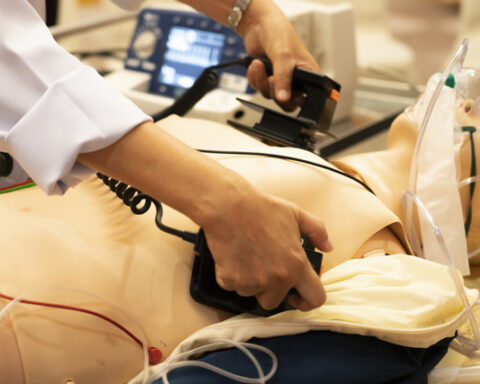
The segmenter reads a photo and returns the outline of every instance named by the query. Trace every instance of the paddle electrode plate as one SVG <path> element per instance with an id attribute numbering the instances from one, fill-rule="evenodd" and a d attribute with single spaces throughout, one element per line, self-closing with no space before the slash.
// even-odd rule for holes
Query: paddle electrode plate
<path id="1" fill-rule="evenodd" d="M 252 127 L 246 126 L 234 121 L 227 121 L 233 126 L 257 136 L 271 141 L 276 144 L 299 147 L 304 149 L 313 150 L 315 143 L 315 136 L 317 132 L 327 134 L 331 124 L 337 103 L 340 98 L 340 92 L 341 86 L 336 82 L 328 77 L 302 68 L 296 67 L 293 72 L 292 79 L 292 91 L 304 95 L 304 101 L 297 116 L 288 115 L 245 100 L 237 99 L 246 106 L 255 109 L 263 114 L 259 122 Z M 270 62 L 265 62 L 269 76 L 272 72 Z"/>
<path id="2" fill-rule="evenodd" d="M 0 177 L 4 177 L 9 176 L 13 169 L 13 160 L 11 156 L 8 153 L 0 152 Z"/>
<path id="3" fill-rule="evenodd" d="M 297 116 L 280 112 L 242 99 L 238 99 L 244 106 L 257 110 L 263 114 L 259 122 L 252 127 L 230 120 L 227 122 L 236 128 L 276 144 L 303 148 L 309 150 L 313 150 L 315 143 L 315 137 L 316 133 L 328 134 L 337 103 L 340 97 L 340 85 L 328 77 L 296 66 L 292 74 L 292 93 L 304 95 L 304 101 Z M 197 79 L 191 88 L 187 90 L 168 108 L 156 115 L 152 116 L 155 121 L 173 114 L 183 116 L 207 93 L 217 87 L 219 80 L 218 71 L 230 66 L 244 66 L 248 67 L 255 58 L 247 57 L 246 58 L 213 66 L 205 69 Z M 271 62 L 263 58 L 259 58 L 265 65 L 268 76 L 273 74 Z"/>
<path id="4" fill-rule="evenodd" d="M 260 306 L 255 296 L 241 296 L 233 291 L 227 291 L 221 288 L 216 281 L 215 272 L 215 263 L 209 249 L 202 229 L 196 236 L 195 249 L 195 256 L 190 285 L 190 294 L 196 301 L 222 310 L 234 313 L 241 313 L 245 312 L 263 316 L 268 316 L 293 308 L 288 302 L 288 296 L 284 298 L 281 304 L 277 307 L 271 310 L 266 310 Z M 317 274 L 320 274 L 323 255 L 315 250 L 315 248 L 306 236 L 302 236 L 301 242 L 303 247 L 312 267 Z M 293 288 L 289 293 L 289 295 L 295 292 Z"/>
<path id="5" fill-rule="evenodd" d="M 329 129 L 340 93 L 340 85 L 328 77 L 300 68 L 295 68 L 292 75 L 292 92 L 304 95 L 304 101 L 297 116 L 292 116 L 243 100 L 238 99 L 246 106 L 257 110 L 263 113 L 261 120 L 252 127 L 230 122 L 235 127 L 259 137 L 283 145 L 299 147 L 312 150 L 315 143 L 315 134 L 319 132 L 326 133 Z M 288 297 L 276 308 L 268 311 L 262 308 L 254 296 L 246 297 L 240 296 L 236 292 L 224 290 L 217 284 L 215 274 L 215 265 L 202 229 L 196 234 L 181 234 L 176 230 L 161 224 L 161 205 L 156 201 L 157 211 L 156 223 L 160 229 L 195 243 L 195 257 L 190 286 L 191 296 L 198 302 L 227 311 L 237 313 L 247 312 L 259 315 L 266 316 L 292 308 L 288 302 Z M 219 77 L 216 71 L 229 66 L 238 65 L 249 66 L 254 58 L 249 57 L 235 61 L 220 64 L 207 68 L 202 72 L 193 85 L 180 96 L 174 104 L 151 118 L 158 120 L 173 114 L 183 116 L 207 93 L 217 87 L 219 81 Z M 314 247 L 306 237 L 302 237 L 302 245 L 314 271 L 319 274 L 322 261 L 322 254 L 315 251 Z M 273 74 L 271 62 L 261 59 L 265 65 L 268 75 Z M 132 208 L 133 213 L 143 213 L 137 212 Z"/>

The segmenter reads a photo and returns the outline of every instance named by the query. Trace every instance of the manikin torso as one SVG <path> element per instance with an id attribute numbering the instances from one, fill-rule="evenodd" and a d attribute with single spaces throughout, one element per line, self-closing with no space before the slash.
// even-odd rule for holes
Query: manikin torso
<path id="1" fill-rule="evenodd" d="M 154 223 L 154 207 L 144 215 L 136 216 L 94 176 L 61 196 L 47 196 L 37 188 L 0 195 L 0 227 L 3 239 L 0 248 L 0 293 L 13 296 L 46 287 L 66 287 L 91 293 L 99 297 L 61 289 L 50 290 L 30 295 L 28 299 L 76 306 L 96 311 L 119 322 L 135 335 L 140 336 L 138 323 L 145 333 L 149 346 L 158 347 L 166 357 L 180 341 L 198 329 L 226 318 L 231 315 L 194 302 L 189 295 L 189 285 L 193 254 L 193 245 L 158 230 Z M 141 348 L 130 338 L 109 323 L 90 315 L 66 310 L 19 304 L 0 323 L 0 383 L 64 383 L 71 379 L 76 383 L 119 383 L 127 381 L 142 369 L 143 357 Z M 262 157 L 230 155 L 212 155 L 218 161 L 240 173 L 258 188 L 295 202 L 324 221 L 335 249 L 324 257 L 323 271 L 346 260 L 373 252 L 405 253 L 402 230 L 397 218 L 382 202 L 358 184 L 342 176 L 295 162 Z M 227 126 L 201 121 L 172 117 L 163 121 L 159 125 L 195 148 L 230 150 L 273 151 L 328 164 L 311 153 L 294 149 L 271 148 Z M 186 217 L 168 207 L 164 207 L 163 223 L 173 227 L 196 232 L 198 227 Z M 105 298 L 125 309 L 129 317 L 98 297 Z M 2 307 L 9 302 L 2 300 Z"/>

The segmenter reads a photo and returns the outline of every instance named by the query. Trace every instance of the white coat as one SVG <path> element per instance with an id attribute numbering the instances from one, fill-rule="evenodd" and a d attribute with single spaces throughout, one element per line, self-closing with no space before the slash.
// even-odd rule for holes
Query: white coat
<path id="1" fill-rule="evenodd" d="M 0 0 L 0 151 L 10 153 L 34 181 L 47 193 L 59 195 L 91 173 L 88 168 L 76 162 L 78 154 L 98 150 L 112 144 L 134 127 L 150 118 L 92 69 L 84 65 L 63 49 L 55 42 L 43 21 L 45 11 L 44 0 Z M 141 4 L 142 0 L 116 0 L 118 4 L 129 10 Z"/>

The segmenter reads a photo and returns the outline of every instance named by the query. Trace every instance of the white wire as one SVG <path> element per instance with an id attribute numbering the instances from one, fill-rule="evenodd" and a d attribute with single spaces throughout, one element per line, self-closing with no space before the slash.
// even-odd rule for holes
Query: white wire
<path id="1" fill-rule="evenodd" d="M 459 189 L 460 189 L 468 185 L 473 183 L 480 182 L 480 176 L 474 176 L 467 178 L 463 180 L 459 183 Z"/>
<path id="2" fill-rule="evenodd" d="M 73 288 L 57 286 L 53 287 L 46 287 L 33 290 L 23 293 L 6 305 L 0 312 L 0 323 L 10 310 L 23 300 L 32 295 L 44 292 L 57 291 L 69 291 L 83 294 L 90 296 L 107 303 L 118 310 L 137 328 L 138 334 L 137 336 L 143 345 L 143 354 L 144 358 L 143 371 L 144 375 L 142 383 L 146 384 L 149 377 L 148 369 L 149 367 L 149 360 L 146 337 L 141 326 L 138 321 L 121 306 L 105 298 L 89 292 Z"/>
<path id="3" fill-rule="evenodd" d="M 469 259 L 474 257 L 480 254 L 480 248 L 477 249 L 473 251 L 468 254 Z"/>
<path id="4" fill-rule="evenodd" d="M 429 122 L 434 108 L 437 102 L 443 87 L 448 77 L 456 65 L 464 60 L 468 47 L 468 40 L 465 39 L 448 65 L 435 89 L 424 116 L 419 127 L 418 137 L 411 163 L 411 167 L 409 177 L 409 185 L 408 190 L 416 193 L 417 164 L 418 158 L 427 126 Z M 413 210 L 412 201 L 408 200 L 405 207 L 406 211 L 406 227 L 407 237 L 414 252 L 418 256 L 423 257 L 423 251 L 420 245 L 419 237 L 415 230 L 415 226 L 413 220 Z"/>
<path id="5" fill-rule="evenodd" d="M 473 358 L 480 359 L 480 355 L 477 351 L 473 351 L 460 342 L 453 340 L 450 346 L 452 349 L 468 357 Z M 457 337 L 460 341 L 469 340 L 464 336 L 460 334 Z M 478 299 L 474 304 L 473 302 L 472 308 L 474 308 L 480 305 L 480 301 Z"/>
<path id="6" fill-rule="evenodd" d="M 268 348 L 254 344 L 221 339 L 217 341 L 194 349 L 180 354 L 167 361 L 164 366 L 159 371 L 157 367 L 155 374 L 156 378 L 162 378 L 164 384 L 170 384 L 167 375 L 172 371 L 178 368 L 187 367 L 196 367 L 208 370 L 225 377 L 242 383 L 255 384 L 264 384 L 273 377 L 277 370 L 278 366 L 278 360 L 275 354 Z M 216 349 L 224 348 L 226 347 L 233 347 L 238 349 L 248 357 L 255 367 L 258 374 L 257 378 L 238 375 L 220 368 L 212 364 L 200 361 L 192 360 L 184 361 L 192 356 Z M 268 355 L 272 361 L 272 367 L 266 376 L 260 364 L 253 354 L 247 348 L 261 351 Z"/>
<path id="7" fill-rule="evenodd" d="M 410 191 L 406 191 L 403 196 L 404 204 L 406 204 L 406 200 L 409 200 L 415 204 L 420 212 L 430 225 L 435 236 L 448 267 L 455 286 L 457 293 L 461 300 L 471 325 L 474 336 L 473 340 L 467 338 L 460 335 L 459 341 L 460 339 L 464 346 L 471 352 L 480 349 L 480 332 L 472 308 L 469 302 L 464 288 L 456 269 L 443 237 L 433 218 L 421 200 L 414 194 Z"/>

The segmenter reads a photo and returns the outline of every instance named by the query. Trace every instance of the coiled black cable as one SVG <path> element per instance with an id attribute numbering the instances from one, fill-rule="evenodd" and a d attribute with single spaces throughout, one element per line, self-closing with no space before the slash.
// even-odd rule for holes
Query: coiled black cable
<path id="1" fill-rule="evenodd" d="M 129 206 L 131 210 L 134 214 L 139 215 L 146 213 L 153 203 L 156 208 L 155 222 L 158 228 L 164 232 L 168 233 L 181 238 L 184 240 L 195 244 L 197 238 L 197 234 L 186 231 L 182 231 L 168 226 L 162 223 L 163 209 L 162 204 L 148 195 L 129 185 L 97 172 L 97 177 L 102 180 L 104 184 L 108 186 L 111 191 L 115 193 L 118 198 L 122 200 L 125 205 Z"/>
<path id="2" fill-rule="evenodd" d="M 181 231 L 165 225 L 161 222 L 163 214 L 163 208 L 161 203 L 133 187 L 115 179 L 97 172 L 97 177 L 101 179 L 118 198 L 122 200 L 125 205 L 129 206 L 133 213 L 139 215 L 147 212 L 153 203 L 157 211 L 155 222 L 158 228 L 165 232 L 179 237 L 194 244 L 197 238 L 197 234 L 185 231 Z M 338 169 L 315 162 L 310 161 L 295 157 L 261 152 L 237 151 L 209 150 L 196 149 L 200 152 L 207 154 L 225 154 L 247 156 L 261 156 L 300 162 L 313 166 L 324 169 L 331 172 L 339 174 L 354 181 L 371 193 L 375 195 L 374 191 L 365 183 L 358 179 Z"/>
<path id="3" fill-rule="evenodd" d="M 101 179 L 104 183 L 104 184 L 108 186 L 110 190 L 116 194 L 118 198 L 122 200 L 124 204 L 131 207 L 132 205 L 132 200 L 138 195 L 142 194 L 142 192 L 126 184 L 115 179 L 109 177 L 100 173 L 97 173 L 97 177 Z M 151 198 L 146 195 L 144 196 L 148 197 L 142 200 L 145 200 L 145 209 L 141 212 L 136 214 L 141 214 L 147 211 L 151 204 Z M 134 205 L 131 211 L 137 210 L 136 205 Z M 142 201 L 139 201 L 137 204 Z"/>

